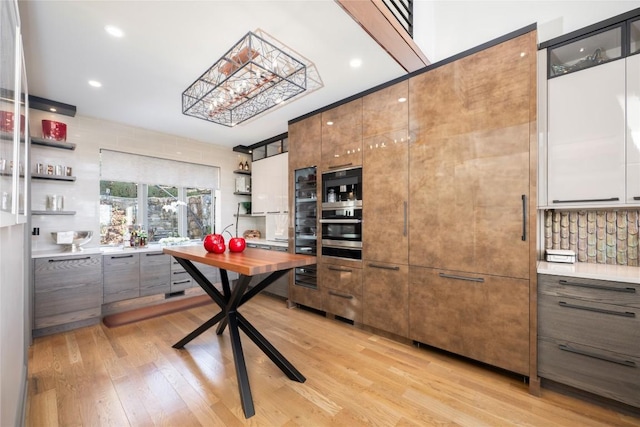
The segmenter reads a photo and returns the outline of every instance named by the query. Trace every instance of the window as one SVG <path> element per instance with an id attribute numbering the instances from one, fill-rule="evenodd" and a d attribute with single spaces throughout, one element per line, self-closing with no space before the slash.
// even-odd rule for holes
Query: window
<path id="1" fill-rule="evenodd" d="M 166 237 L 183 237 L 200 240 L 213 229 L 214 220 L 219 222 L 220 215 L 215 214 L 216 209 L 220 211 L 218 186 L 219 180 L 219 168 L 211 166 L 137 155 L 106 150 L 101 150 L 100 215 L 101 245 L 119 245 L 123 243 L 129 231 L 139 227 L 148 232 L 148 242 L 157 242 Z"/>

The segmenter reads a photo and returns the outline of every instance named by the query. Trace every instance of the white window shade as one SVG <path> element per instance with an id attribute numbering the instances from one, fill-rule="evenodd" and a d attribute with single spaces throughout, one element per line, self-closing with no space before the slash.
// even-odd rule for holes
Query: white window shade
<path id="1" fill-rule="evenodd" d="M 178 187 L 187 187 L 219 189 L 219 167 L 158 158 L 102 149 L 101 154 L 101 180 L 108 180 L 152 184 L 168 184 Z"/>

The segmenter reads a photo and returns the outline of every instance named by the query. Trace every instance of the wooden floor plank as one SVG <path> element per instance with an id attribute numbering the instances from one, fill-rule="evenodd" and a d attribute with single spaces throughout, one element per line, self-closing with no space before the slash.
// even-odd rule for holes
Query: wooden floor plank
<path id="1" fill-rule="evenodd" d="M 245 420 L 240 402 L 228 331 L 220 336 L 210 329 L 180 350 L 171 347 L 174 343 L 216 313 L 215 305 L 207 305 L 110 329 L 101 324 L 50 336 L 36 338 L 29 350 L 27 427 L 116 425 L 121 426 L 349 426 L 544 426 L 587 427 L 606 426 L 639 427 L 640 418 L 543 388 L 541 398 L 531 395 L 521 377 L 496 370 L 433 349 L 417 347 L 376 335 L 368 331 L 300 309 L 287 309 L 283 300 L 260 294 L 240 310 L 308 379 L 304 384 L 291 381 L 245 336 L 241 334 L 257 415 Z"/>

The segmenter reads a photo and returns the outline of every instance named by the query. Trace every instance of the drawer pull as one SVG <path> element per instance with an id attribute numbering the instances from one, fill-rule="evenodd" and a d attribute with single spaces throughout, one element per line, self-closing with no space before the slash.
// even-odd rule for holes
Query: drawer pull
<path id="1" fill-rule="evenodd" d="M 328 269 L 333 271 L 348 272 L 350 273 L 354 271 L 353 270 L 348 268 L 337 267 L 333 266 L 328 266 Z"/>
<path id="2" fill-rule="evenodd" d="M 109 258 L 114 259 L 118 259 L 129 258 L 133 258 L 133 254 L 129 254 L 131 255 L 126 255 L 112 256 Z"/>
<path id="3" fill-rule="evenodd" d="M 374 264 L 371 263 L 367 266 L 374 268 L 390 270 L 398 271 L 400 269 L 399 266 L 389 266 Z"/>
<path id="4" fill-rule="evenodd" d="M 577 203 L 598 202 L 604 202 L 615 201 L 619 201 L 619 197 L 610 197 L 612 198 L 596 199 L 588 199 L 566 200 L 554 200 L 551 202 L 556 203 Z"/>
<path id="5" fill-rule="evenodd" d="M 56 262 L 75 261 L 86 260 L 92 258 L 89 256 L 85 256 L 87 257 L 76 258 L 72 258 L 54 259 L 49 259 L 48 262 L 53 263 L 51 262 Z"/>
<path id="6" fill-rule="evenodd" d="M 151 256 L 157 256 L 166 255 L 163 253 L 147 253 L 144 255 L 148 257 Z"/>
<path id="7" fill-rule="evenodd" d="M 185 280 L 173 282 L 171 283 L 174 285 L 186 283 L 188 283 L 192 280 L 188 279 L 186 280 Z"/>
<path id="8" fill-rule="evenodd" d="M 577 309 L 588 311 L 596 312 L 606 314 L 614 315 L 618 316 L 625 317 L 635 318 L 635 312 L 621 312 L 612 310 L 608 310 L 599 308 L 584 306 L 574 304 L 570 304 L 560 300 L 558 304 L 562 307 Z"/>
<path id="9" fill-rule="evenodd" d="M 484 282 L 484 278 L 474 277 L 468 277 L 462 276 L 443 273 L 439 273 L 439 276 L 443 278 L 448 278 L 452 279 L 468 281 L 479 282 L 481 283 Z"/>
<path id="10" fill-rule="evenodd" d="M 595 353 L 576 349 L 569 346 L 570 345 L 559 344 L 558 347 L 560 350 L 582 355 L 593 358 L 605 361 L 622 365 L 630 367 L 636 367 L 636 363 L 634 361 L 624 360 L 617 359 Z"/>
<path id="11" fill-rule="evenodd" d="M 336 296 L 342 298 L 348 299 L 352 299 L 354 298 L 353 295 L 350 295 L 338 293 L 333 291 L 328 291 L 329 295 Z"/>
<path id="12" fill-rule="evenodd" d="M 640 200 L 640 196 L 635 196 L 634 195 L 633 200 Z"/>
<path id="13" fill-rule="evenodd" d="M 632 293 L 636 293 L 636 288 L 618 288 L 610 286 L 590 284 L 577 282 L 572 282 L 564 280 L 559 280 L 559 284 L 567 286 L 573 286 L 594 289 L 612 291 L 617 292 Z"/>
<path id="14" fill-rule="evenodd" d="M 184 274 L 188 272 L 185 271 L 175 271 L 171 273 L 175 275 L 178 274 Z"/>

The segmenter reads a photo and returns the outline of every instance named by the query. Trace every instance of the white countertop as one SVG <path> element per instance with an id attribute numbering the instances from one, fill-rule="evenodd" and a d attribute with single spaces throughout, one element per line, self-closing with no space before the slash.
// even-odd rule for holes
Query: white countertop
<path id="1" fill-rule="evenodd" d="M 539 261 L 537 267 L 537 273 L 543 274 L 567 276 L 591 279 L 608 280 L 631 283 L 636 283 L 640 284 L 640 267 L 636 267 L 619 265 L 584 263 L 578 262 L 573 264 L 565 263 L 554 263 L 543 261 Z"/>
<path id="2" fill-rule="evenodd" d="M 126 253 L 135 253 L 160 252 L 165 246 L 158 244 L 151 244 L 146 247 L 134 249 L 129 247 L 116 246 L 114 247 L 91 247 L 85 248 L 81 251 L 72 252 L 59 249 L 36 251 L 32 251 L 32 258 L 61 257 L 76 257 L 82 255 Z M 288 242 L 284 241 L 274 241 L 263 239 L 247 239 L 246 242 L 261 245 L 284 247 L 288 247 Z M 203 244 L 200 242 L 192 242 L 182 245 L 182 246 Z"/>

